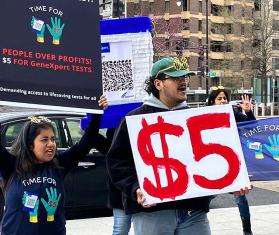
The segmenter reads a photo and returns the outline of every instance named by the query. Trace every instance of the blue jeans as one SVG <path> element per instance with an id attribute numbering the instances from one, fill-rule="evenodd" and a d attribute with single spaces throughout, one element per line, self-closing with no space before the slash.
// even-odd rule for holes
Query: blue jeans
<path id="1" fill-rule="evenodd" d="M 234 199 L 236 203 L 238 206 L 239 211 L 240 215 L 241 218 L 250 219 L 250 214 L 249 207 L 247 199 L 245 195 L 241 195 L 243 196 L 235 196 Z"/>
<path id="2" fill-rule="evenodd" d="M 152 212 L 148 213 L 144 212 L 138 213 L 132 215 L 132 223 L 133 221 L 135 235 L 183 235 L 210 235 L 211 233 L 209 223 L 206 212 L 202 211 L 197 211 L 177 210 L 162 210 L 160 211 Z"/>
<path id="3" fill-rule="evenodd" d="M 114 220 L 113 231 L 112 235 L 128 235 L 131 225 L 131 215 L 126 215 L 124 211 L 124 210 L 114 208 L 113 211 Z"/>

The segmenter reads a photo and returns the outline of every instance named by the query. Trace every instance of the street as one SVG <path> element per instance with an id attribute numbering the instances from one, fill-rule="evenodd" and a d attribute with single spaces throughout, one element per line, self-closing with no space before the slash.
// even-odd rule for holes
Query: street
<path id="1" fill-rule="evenodd" d="M 251 219 L 252 227 L 254 235 L 278 235 L 279 229 L 279 181 L 273 181 L 271 182 L 253 182 L 254 188 L 247 197 L 250 205 Z M 242 235 L 242 228 L 237 206 L 236 208 L 233 199 L 233 195 L 227 194 L 219 195 L 211 201 L 211 209 L 208 215 L 209 220 L 212 232 L 212 235 Z M 72 235 L 109 235 L 112 233 L 113 219 L 112 217 L 102 217 L 98 218 L 73 220 L 68 220 L 66 225 L 67 229 L 67 234 Z M 130 234 L 134 234 L 132 228 Z"/>

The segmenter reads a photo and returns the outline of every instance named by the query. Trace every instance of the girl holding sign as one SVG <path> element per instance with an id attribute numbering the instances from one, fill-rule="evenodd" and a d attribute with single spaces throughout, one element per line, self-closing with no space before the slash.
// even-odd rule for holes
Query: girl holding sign
<path id="1" fill-rule="evenodd" d="M 252 110 L 253 106 L 251 102 L 251 100 L 248 95 L 243 95 L 242 97 L 242 101 L 238 106 L 234 106 L 233 108 L 236 121 L 237 122 L 241 122 L 246 121 L 255 120 L 254 114 L 253 114 Z M 245 195 L 238 195 L 240 196 L 235 195 L 235 200 L 238 206 L 242 222 L 244 235 L 252 235 L 251 227 L 250 214 L 249 207 L 247 199 Z M 213 105 L 219 105 L 228 104 L 229 100 L 229 97 L 228 92 L 223 86 L 220 86 L 216 87 L 212 87 L 209 96 L 207 103 L 208 106 Z"/>
<path id="2" fill-rule="evenodd" d="M 5 210 L 1 226 L 1 235 L 47 235 L 51 234 L 62 235 L 66 235 L 64 208 L 64 198 L 65 194 L 64 185 L 64 179 L 66 175 L 72 168 L 77 166 L 80 159 L 86 156 L 94 146 L 97 134 L 99 130 L 100 115 L 98 115 L 90 123 L 84 134 L 78 143 L 63 153 L 57 153 L 54 127 L 49 119 L 43 116 L 31 117 L 29 121 L 25 124 L 11 149 L 10 153 L 0 144 L 0 170 L 5 182 Z M 107 103 L 105 97 L 102 96 L 99 101 L 99 106 L 106 107 Z"/>

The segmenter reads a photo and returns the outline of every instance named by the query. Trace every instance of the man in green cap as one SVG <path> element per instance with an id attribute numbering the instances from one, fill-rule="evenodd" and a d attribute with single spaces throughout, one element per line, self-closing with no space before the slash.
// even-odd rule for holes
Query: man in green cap
<path id="1" fill-rule="evenodd" d="M 115 135 L 107 157 L 107 164 L 109 175 L 114 185 L 122 191 L 124 199 L 124 208 L 126 214 L 132 214 L 132 219 L 135 231 L 135 235 L 171 235 L 175 234 L 200 235 L 211 235 L 207 214 L 209 210 L 209 197 L 204 197 L 168 202 L 155 205 L 144 205 L 145 199 L 139 186 L 131 148 L 128 133 L 126 122 L 124 117 Z M 142 106 L 135 110 L 131 111 L 128 115 L 133 115 L 151 113 L 162 112 L 187 108 L 186 101 L 186 90 L 190 75 L 194 74 L 188 70 L 187 60 L 180 60 L 176 58 L 166 57 L 154 63 L 151 72 L 150 78 L 146 81 L 146 85 L 145 89 L 150 96 L 146 99 Z"/>

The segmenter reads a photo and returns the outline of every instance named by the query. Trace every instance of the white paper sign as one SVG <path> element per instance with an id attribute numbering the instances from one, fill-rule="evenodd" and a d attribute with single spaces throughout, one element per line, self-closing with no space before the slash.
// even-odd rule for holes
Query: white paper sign
<path id="1" fill-rule="evenodd" d="M 145 195 L 147 204 L 158 203 L 170 201 L 231 192 L 240 190 L 241 188 L 250 187 L 250 183 L 240 142 L 233 112 L 231 105 L 220 105 L 200 108 L 132 116 L 126 117 L 130 140 L 131 144 L 140 187 Z"/>

